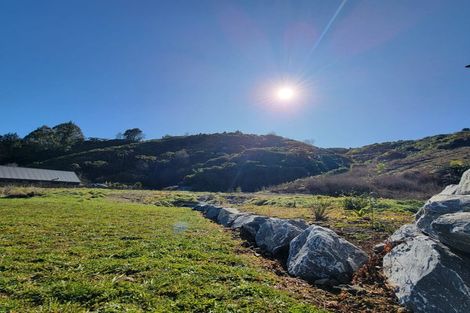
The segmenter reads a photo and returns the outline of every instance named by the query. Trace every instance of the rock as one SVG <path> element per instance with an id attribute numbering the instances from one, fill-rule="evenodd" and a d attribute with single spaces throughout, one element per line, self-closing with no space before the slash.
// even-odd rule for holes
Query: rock
<path id="1" fill-rule="evenodd" d="M 470 312 L 470 260 L 466 258 L 453 253 L 449 248 L 423 234 L 408 240 L 398 245 L 383 258 L 384 273 L 387 278 L 387 282 L 393 287 L 400 303 L 417 313 L 459 313 Z"/>
<path id="2" fill-rule="evenodd" d="M 221 207 L 213 206 L 209 206 L 205 209 L 204 214 L 205 217 L 214 221 L 216 221 L 218 217 L 219 213 L 222 208 Z"/>
<path id="3" fill-rule="evenodd" d="M 252 221 L 244 223 L 240 228 L 240 233 L 241 237 L 249 241 L 254 242 L 255 242 L 256 236 L 257 233 L 261 225 L 270 218 L 269 217 L 261 216 L 255 216 Z"/>
<path id="4" fill-rule="evenodd" d="M 233 229 L 238 229 L 242 227 L 243 225 L 254 221 L 255 218 L 260 217 L 259 215 L 245 214 L 239 216 L 235 219 L 230 227 Z"/>
<path id="5" fill-rule="evenodd" d="M 346 282 L 350 280 L 354 272 L 368 260 L 367 254 L 359 248 L 337 235 L 334 231 L 320 226 L 312 225 L 306 229 L 290 243 L 289 257 L 287 263 L 288 271 L 291 275 L 299 277 L 310 282 L 314 282 L 323 278 L 334 279 L 340 282 Z"/>
<path id="6" fill-rule="evenodd" d="M 455 195 L 458 190 L 459 186 L 460 185 L 447 185 L 444 190 L 439 194 L 443 195 Z"/>
<path id="7" fill-rule="evenodd" d="M 285 220 L 292 225 L 297 227 L 303 230 L 309 227 L 309 225 L 305 220 L 301 219 L 287 219 L 289 220 Z"/>
<path id="8" fill-rule="evenodd" d="M 294 225 L 291 220 L 286 220 L 275 218 L 270 218 L 260 225 L 259 229 L 256 234 L 255 240 L 257 246 L 263 250 L 272 254 L 275 256 L 280 256 L 287 255 L 290 242 L 293 239 L 303 231 L 303 229 Z"/>
<path id="9" fill-rule="evenodd" d="M 428 234 L 432 233 L 431 223 L 440 216 L 446 214 L 469 211 L 470 209 L 470 196 L 466 195 L 451 195 L 439 194 L 430 198 L 425 204 L 418 212 L 416 215 L 416 224 L 419 229 L 424 232 Z"/>
<path id="10" fill-rule="evenodd" d="M 416 224 L 419 229 L 425 233 L 430 235 L 435 236 L 431 227 L 431 223 L 441 215 L 459 212 L 463 212 L 470 211 L 470 195 L 446 195 L 438 194 L 427 201 L 417 214 L 417 219 Z"/>
<path id="11" fill-rule="evenodd" d="M 210 206 L 207 204 L 199 204 L 195 206 L 194 205 L 193 210 L 195 210 L 201 212 L 203 212 Z"/>
<path id="12" fill-rule="evenodd" d="M 415 224 L 405 224 L 396 231 L 389 237 L 387 241 L 395 245 L 407 240 L 412 239 L 417 236 L 422 234 Z"/>
<path id="13" fill-rule="evenodd" d="M 456 194 L 461 195 L 470 195 L 470 169 L 468 169 L 468 170 L 464 172 L 459 183 L 457 190 L 456 189 Z"/>
<path id="14" fill-rule="evenodd" d="M 447 245 L 452 249 L 455 249 L 466 253 L 470 253 L 470 212 L 457 212 L 459 213 L 447 214 L 443 215 L 433 221 L 431 225 L 433 232 L 431 233 L 435 234 L 437 239 L 441 242 Z"/>
<path id="15" fill-rule="evenodd" d="M 373 251 L 375 254 L 379 254 L 383 252 L 385 249 L 385 243 L 381 243 L 379 244 L 378 244 L 373 247 Z"/>
<path id="16" fill-rule="evenodd" d="M 448 185 L 440 194 L 436 195 L 429 199 L 416 215 L 417 223 L 418 227 L 424 232 L 433 236 L 431 225 L 432 222 L 441 215 L 459 212 L 470 212 L 470 168 L 462 176 L 459 185 Z"/>
<path id="17" fill-rule="evenodd" d="M 243 215 L 237 209 L 231 208 L 222 208 L 219 212 L 219 214 L 217 218 L 217 222 L 222 225 L 228 227 L 233 223 L 235 219 L 241 215 Z"/>

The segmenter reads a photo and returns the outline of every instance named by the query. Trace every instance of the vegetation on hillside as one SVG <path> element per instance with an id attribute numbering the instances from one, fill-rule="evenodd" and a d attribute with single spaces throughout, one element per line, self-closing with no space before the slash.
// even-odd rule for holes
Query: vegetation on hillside
<path id="1" fill-rule="evenodd" d="M 278 192 L 298 192 L 331 195 L 352 194 L 365 194 L 374 193 L 383 197 L 404 198 L 426 198 L 439 191 L 446 185 L 458 183 L 463 172 L 470 167 L 470 129 L 463 129 L 462 131 L 447 135 L 439 135 L 416 140 L 390 142 L 375 144 L 353 149 L 329 149 L 351 160 L 351 165 L 349 169 L 337 170 L 319 176 L 304 178 L 275 187 L 271 190 Z"/>
<path id="2" fill-rule="evenodd" d="M 0 164 L 14 163 L 26 166 L 76 171 L 85 182 L 106 183 L 114 186 L 123 185 L 156 189 L 173 188 L 206 191 L 257 191 L 266 188 L 276 192 L 324 194 L 322 195 L 365 194 L 373 193 L 381 197 L 406 198 L 426 198 L 442 189 L 445 185 L 457 182 L 463 172 L 470 167 L 470 130 L 466 129 L 453 134 L 432 136 L 423 139 L 381 143 L 352 149 L 339 148 L 321 149 L 311 145 L 273 135 L 248 135 L 240 132 L 183 136 L 165 136 L 161 139 L 143 141 L 144 133 L 138 128 L 128 129 L 116 139 L 110 140 L 84 137 L 78 126 L 70 122 L 51 127 L 43 126 L 22 138 L 12 133 L 0 136 Z"/>
<path id="3" fill-rule="evenodd" d="M 117 140 L 76 139 L 72 145 L 42 146 L 34 146 L 38 153 L 30 153 L 32 148 L 27 139 L 30 135 L 18 140 L 13 149 L 6 148 L 12 146 L 9 141 L 1 141 L 5 147 L 4 155 L 0 157 L 0 163 L 14 162 L 20 165 L 55 169 L 72 170 L 78 173 L 84 181 L 120 183 L 158 189 L 175 186 L 194 190 L 221 191 L 236 190 L 253 191 L 303 177 L 314 175 L 349 166 L 348 158 L 307 144 L 273 135 L 260 136 L 244 134 L 240 132 L 216 134 L 203 134 L 188 136 L 167 136 L 159 140 L 142 141 L 142 135 L 140 129 L 130 129 L 123 134 L 125 139 Z M 41 132 L 39 138 L 53 135 Z M 39 142 L 49 142 L 47 139 Z"/>

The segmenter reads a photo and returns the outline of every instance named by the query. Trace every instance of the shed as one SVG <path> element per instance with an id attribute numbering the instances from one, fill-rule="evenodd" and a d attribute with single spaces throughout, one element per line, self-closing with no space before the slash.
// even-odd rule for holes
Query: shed
<path id="1" fill-rule="evenodd" d="M 81 183 L 81 182 L 77 175 L 72 171 L 67 171 L 55 170 L 19 167 L 5 166 L 0 166 L 0 182 L 23 183 L 44 183 L 56 185 L 77 185 Z"/>

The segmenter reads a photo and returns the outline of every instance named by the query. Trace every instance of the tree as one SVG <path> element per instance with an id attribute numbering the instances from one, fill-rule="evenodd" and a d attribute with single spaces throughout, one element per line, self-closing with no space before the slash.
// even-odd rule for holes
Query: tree
<path id="1" fill-rule="evenodd" d="M 0 135 L 0 140 L 1 144 L 6 145 L 12 146 L 13 145 L 18 145 L 21 143 L 21 139 L 18 135 L 17 133 L 8 133 L 4 135 Z"/>
<path id="2" fill-rule="evenodd" d="M 70 121 L 70 122 L 60 124 L 53 127 L 53 130 L 55 133 L 56 140 L 59 142 L 62 148 L 70 148 L 73 144 L 84 141 L 85 138 L 79 126 Z"/>
<path id="3" fill-rule="evenodd" d="M 49 149 L 57 146 L 54 130 L 49 127 L 45 125 L 38 128 L 30 133 L 26 136 L 24 138 L 25 143 L 29 145 L 34 146 L 42 150 L 45 149 Z"/>
<path id="4" fill-rule="evenodd" d="M 16 134 L 18 133 L 8 133 L 4 135 L 0 135 L 0 164 L 4 163 L 6 161 L 14 158 L 13 156 L 20 148 L 21 150 L 22 143 L 21 138 Z"/>
<path id="5" fill-rule="evenodd" d="M 135 142 L 143 140 L 144 138 L 145 137 L 143 131 L 138 128 L 133 128 L 125 131 L 123 134 L 124 139 L 131 141 L 135 141 Z"/>

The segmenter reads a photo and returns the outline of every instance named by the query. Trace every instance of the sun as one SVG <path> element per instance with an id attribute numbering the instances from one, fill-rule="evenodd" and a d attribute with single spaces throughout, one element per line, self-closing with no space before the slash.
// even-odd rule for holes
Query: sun
<path id="1" fill-rule="evenodd" d="M 295 99 L 297 94 L 295 88 L 294 88 L 291 86 L 282 86 L 277 89 L 276 94 L 277 99 L 284 102 L 288 102 L 293 100 Z"/>

